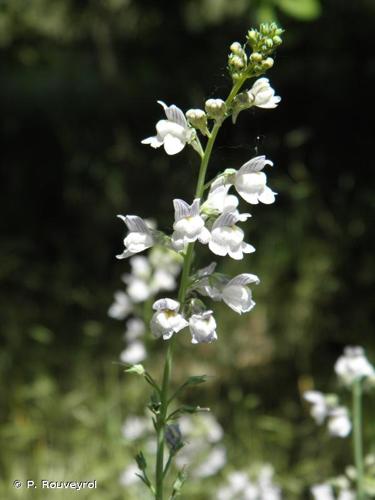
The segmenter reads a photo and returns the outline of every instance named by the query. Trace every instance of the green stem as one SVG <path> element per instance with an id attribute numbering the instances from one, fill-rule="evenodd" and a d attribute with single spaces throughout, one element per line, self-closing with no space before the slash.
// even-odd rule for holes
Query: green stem
<path id="1" fill-rule="evenodd" d="M 160 413 L 157 422 L 157 449 L 156 472 L 156 489 L 155 496 L 156 500 L 163 500 L 163 490 L 164 468 L 164 455 L 165 433 L 166 418 L 168 407 L 168 388 L 169 384 L 172 360 L 172 344 L 170 341 L 168 345 L 165 363 L 164 370 L 161 394 L 161 402 Z"/>
<path id="2" fill-rule="evenodd" d="M 165 433 L 166 419 L 168 407 L 171 400 L 168 400 L 168 391 L 172 362 L 172 342 L 169 341 L 166 357 L 161 394 L 161 402 L 160 413 L 157 420 L 157 448 L 156 471 L 156 485 L 155 500 L 163 500 L 163 485 L 165 476 L 169 466 L 164 471 L 164 453 Z M 202 156 L 196 189 L 195 198 L 201 198 L 204 192 L 205 178 L 214 143 L 222 122 L 216 122 L 212 129 L 204 151 Z M 194 243 L 190 243 L 187 248 L 185 256 L 178 295 L 178 300 L 182 306 L 185 302 L 189 279 L 190 271 L 193 259 Z M 226 101 L 227 109 L 230 106 L 234 98 L 245 81 L 249 77 L 245 77 L 235 83 Z"/>
<path id="3" fill-rule="evenodd" d="M 361 379 L 356 379 L 353 384 L 352 390 L 353 418 L 353 442 L 354 458 L 356 470 L 357 494 L 357 500 L 365 500 L 363 484 L 364 473 L 363 456 L 362 422 L 362 383 Z"/>

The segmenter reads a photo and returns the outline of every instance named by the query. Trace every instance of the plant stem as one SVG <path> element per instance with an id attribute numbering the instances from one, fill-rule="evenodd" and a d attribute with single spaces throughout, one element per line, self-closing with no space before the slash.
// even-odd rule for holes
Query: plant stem
<path id="1" fill-rule="evenodd" d="M 363 450 L 362 427 L 362 383 L 361 379 L 356 379 L 353 384 L 352 388 L 353 420 L 353 444 L 354 458 L 356 470 L 357 494 L 357 500 L 365 500 L 363 485 L 364 470 L 363 459 Z"/>
<path id="2" fill-rule="evenodd" d="M 161 394 L 161 400 L 160 413 L 157 422 L 157 448 L 156 471 L 156 485 L 155 500 L 163 500 L 163 486 L 165 474 L 164 471 L 164 453 L 165 433 L 166 419 L 168 407 L 170 400 L 168 400 L 168 390 L 172 365 L 172 342 L 169 340 L 167 351 L 164 370 Z M 212 129 L 204 151 L 202 156 L 196 189 L 195 198 L 201 198 L 203 194 L 207 169 L 214 143 L 222 122 L 216 122 Z M 194 243 L 190 243 L 187 248 L 185 256 L 178 295 L 178 300 L 182 306 L 185 302 L 189 279 L 190 271 L 193 259 Z M 226 101 L 226 106 L 229 107 L 241 87 L 247 78 L 246 76 L 235 83 Z"/>

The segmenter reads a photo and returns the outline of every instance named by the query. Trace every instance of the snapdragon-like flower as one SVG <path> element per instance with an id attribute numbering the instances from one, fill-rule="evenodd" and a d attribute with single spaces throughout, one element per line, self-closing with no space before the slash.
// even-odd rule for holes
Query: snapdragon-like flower
<path id="1" fill-rule="evenodd" d="M 312 404 L 310 412 L 317 424 L 320 425 L 327 419 L 327 424 L 328 430 L 331 436 L 343 438 L 348 436 L 351 431 L 352 426 L 348 411 L 346 407 L 338 405 L 338 399 L 336 395 L 325 395 L 318 391 L 306 391 L 303 396 L 305 400 Z"/>
<path id="2" fill-rule="evenodd" d="M 116 291 L 114 294 L 114 303 L 110 306 L 108 310 L 108 314 L 111 318 L 121 320 L 125 319 L 129 314 L 132 310 L 132 304 L 128 296 L 125 292 L 121 291 Z"/>
<path id="3" fill-rule="evenodd" d="M 120 360 L 125 363 L 133 365 L 141 362 L 147 357 L 147 353 L 143 342 L 138 340 L 134 340 L 121 352 L 120 356 Z"/>
<path id="4" fill-rule="evenodd" d="M 344 384 L 348 385 L 352 385 L 355 380 L 361 379 L 367 377 L 371 377 L 375 374 L 374 369 L 366 357 L 363 348 L 358 346 L 354 347 L 349 346 L 344 349 L 344 354 L 337 359 L 335 366 L 335 372 Z"/>
<path id="5" fill-rule="evenodd" d="M 329 412 L 327 402 L 324 394 L 318 391 L 309 390 L 311 391 L 304 391 L 303 398 L 311 404 L 311 408 L 310 413 L 318 425 L 322 424 L 326 418 Z"/>
<path id="6" fill-rule="evenodd" d="M 230 280 L 224 287 L 221 293 L 223 301 L 233 310 L 239 314 L 241 314 L 249 311 L 255 306 L 255 302 L 252 299 L 252 294 L 250 289 L 247 285 L 251 283 L 259 284 L 260 280 L 255 274 L 243 273 Z"/>
<path id="7" fill-rule="evenodd" d="M 173 334 L 178 332 L 184 328 L 189 324 L 182 315 L 178 313 L 180 306 L 179 302 L 168 298 L 164 298 L 156 301 L 153 305 L 153 309 L 156 311 L 153 316 L 151 322 L 151 331 L 156 338 L 162 337 L 166 340 L 172 337 Z"/>
<path id="8" fill-rule="evenodd" d="M 234 180 L 234 186 L 239 195 L 246 201 L 251 204 L 257 204 L 260 202 L 264 204 L 272 204 L 275 200 L 275 193 L 267 185 L 267 175 L 262 171 L 266 165 L 273 165 L 272 161 L 266 159 L 265 156 L 258 156 L 245 163 L 238 171 L 235 175 Z"/>
<path id="9" fill-rule="evenodd" d="M 238 198 L 234 195 L 227 194 L 231 186 L 230 184 L 223 184 L 219 178 L 219 182 L 212 184 L 206 200 L 202 205 L 201 210 L 208 215 L 218 215 L 224 212 L 236 212 L 239 202 Z"/>
<path id="10" fill-rule="evenodd" d="M 281 96 L 275 96 L 275 91 L 270 85 L 268 79 L 263 77 L 255 81 L 252 87 L 248 92 L 250 100 L 252 106 L 256 106 L 261 108 L 270 109 L 276 108 L 278 104 L 281 100 Z"/>
<path id="11" fill-rule="evenodd" d="M 192 337 L 192 341 L 190 341 L 194 344 L 201 343 L 209 343 L 217 339 L 216 328 L 216 322 L 213 316 L 213 311 L 209 310 L 203 312 L 199 314 L 194 314 L 190 317 L 189 322 L 189 326 Z"/>
<path id="12" fill-rule="evenodd" d="M 157 135 L 142 140 L 142 144 L 148 144 L 154 148 L 158 148 L 163 145 L 166 153 L 169 155 L 173 155 L 179 153 L 184 148 L 186 144 L 191 142 L 194 138 L 195 134 L 193 129 L 189 127 L 184 114 L 181 109 L 174 105 L 168 106 L 162 101 L 157 101 L 163 108 L 166 114 L 167 120 L 161 120 L 157 122 L 156 127 Z"/>
<path id="13" fill-rule="evenodd" d="M 347 408 L 340 406 L 331 410 L 329 414 L 328 425 L 328 430 L 331 435 L 334 436 L 343 438 L 348 436 L 351 433 L 352 425 L 349 417 Z"/>
<path id="14" fill-rule="evenodd" d="M 126 330 L 124 334 L 124 338 L 127 342 L 131 342 L 143 336 L 145 332 L 145 324 L 143 320 L 139 318 L 132 318 L 127 321 L 126 326 Z"/>
<path id="15" fill-rule="evenodd" d="M 251 214 L 243 214 L 240 216 L 234 213 L 225 212 L 217 218 L 213 225 L 211 232 L 211 238 L 209 242 L 209 248 L 214 254 L 222 256 L 228 255 L 235 260 L 241 260 L 244 253 L 251 253 L 255 251 L 255 248 L 251 245 L 243 241 L 244 233 L 239 227 L 235 225 L 237 221 L 242 220 L 245 215 L 246 219 Z"/>
<path id="16" fill-rule="evenodd" d="M 335 500 L 332 486 L 327 484 L 317 484 L 311 487 L 311 492 L 313 496 L 314 500 Z"/>
<path id="17" fill-rule="evenodd" d="M 123 259 L 150 248 L 154 243 L 154 239 L 151 231 L 143 219 L 137 216 L 133 215 L 124 216 L 118 215 L 119 218 L 124 221 L 130 233 L 125 237 L 124 242 L 125 249 L 123 253 L 116 256 L 119 259 Z"/>
<path id="18" fill-rule="evenodd" d="M 175 212 L 175 221 L 173 225 L 174 232 L 172 235 L 172 242 L 176 249 L 182 249 L 186 244 L 194 242 L 198 239 L 201 243 L 206 244 L 210 238 L 210 233 L 204 224 L 204 221 L 200 214 L 200 199 L 195 199 L 191 205 L 189 205 L 184 201 L 180 199 L 174 199 L 173 201 Z"/>

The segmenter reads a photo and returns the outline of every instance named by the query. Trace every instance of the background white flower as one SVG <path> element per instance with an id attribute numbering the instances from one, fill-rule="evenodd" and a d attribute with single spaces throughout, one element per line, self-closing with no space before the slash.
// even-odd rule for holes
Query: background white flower
<path id="1" fill-rule="evenodd" d="M 133 305 L 128 296 L 125 292 L 121 291 L 116 291 L 114 294 L 114 303 L 110 306 L 108 310 L 108 314 L 111 318 L 121 320 L 125 319 L 133 309 Z"/>
<path id="2" fill-rule="evenodd" d="M 335 364 L 335 372 L 344 384 L 350 385 L 357 379 L 365 377 L 370 377 L 374 375 L 374 368 L 370 363 L 366 357 L 363 348 L 358 346 L 353 347 L 349 346 L 344 349 L 344 354 L 338 358 Z"/>
<path id="3" fill-rule="evenodd" d="M 312 416 L 318 425 L 322 424 L 328 415 L 328 407 L 325 396 L 322 392 L 310 390 L 304 392 L 303 396 L 305 400 L 312 404 L 310 412 L 311 416 Z"/>
<path id="4" fill-rule="evenodd" d="M 147 353 L 143 342 L 138 340 L 134 340 L 121 352 L 120 356 L 120 360 L 125 363 L 130 364 L 136 364 L 141 362 L 147 357 Z"/>
<path id="5" fill-rule="evenodd" d="M 194 131 L 188 124 L 184 114 L 181 109 L 174 105 L 168 106 L 162 101 L 157 101 L 163 108 L 166 114 L 167 120 L 161 120 L 157 122 L 156 127 L 157 134 L 158 135 L 141 140 L 143 144 L 148 144 L 154 148 L 158 148 L 163 145 L 166 153 L 169 155 L 173 155 L 179 153 L 184 148 L 186 144 L 192 141 L 194 137 Z"/>
<path id="6" fill-rule="evenodd" d="M 350 434 L 352 427 L 347 408 L 341 406 L 331 410 L 329 414 L 328 424 L 328 428 L 329 432 L 332 436 L 340 437 L 342 438 L 346 437 Z"/>

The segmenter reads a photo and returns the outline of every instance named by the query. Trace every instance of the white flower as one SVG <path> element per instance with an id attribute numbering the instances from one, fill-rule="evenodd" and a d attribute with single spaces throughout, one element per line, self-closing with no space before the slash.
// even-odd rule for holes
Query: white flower
<path id="1" fill-rule="evenodd" d="M 153 305 L 153 309 L 156 311 L 153 316 L 151 322 L 151 331 L 156 338 L 162 337 L 166 340 L 172 337 L 173 334 L 178 332 L 187 326 L 188 322 L 184 319 L 182 315 L 178 313 L 180 306 L 179 302 L 173 300 L 168 298 L 164 298 L 156 301 Z"/>
<path id="2" fill-rule="evenodd" d="M 144 220 L 137 216 L 132 215 L 126 216 L 118 215 L 119 218 L 124 221 L 127 226 L 129 230 L 129 234 L 127 236 L 124 240 L 125 251 L 122 254 L 115 256 L 119 259 L 127 258 L 150 247 L 154 244 L 152 233 L 144 221 Z"/>
<path id="3" fill-rule="evenodd" d="M 215 446 L 209 453 L 205 458 L 205 459 L 199 467 L 197 467 L 193 474 L 194 477 L 200 477 L 200 478 L 212 476 L 214 475 L 225 466 L 227 460 L 226 455 L 226 450 L 224 446 Z"/>
<path id="4" fill-rule="evenodd" d="M 312 404 L 310 412 L 312 416 L 318 425 L 322 424 L 328 414 L 328 406 L 324 394 L 318 391 L 314 391 L 305 391 L 303 395 L 305 400 Z"/>
<path id="5" fill-rule="evenodd" d="M 137 255 L 128 260 L 132 269 L 131 274 L 138 278 L 146 280 L 150 278 L 152 270 L 148 257 Z"/>
<path id="6" fill-rule="evenodd" d="M 349 347 L 344 348 L 344 355 L 338 358 L 335 365 L 335 371 L 344 384 L 351 385 L 356 380 L 365 377 L 370 377 L 374 375 L 374 367 L 369 362 L 365 355 L 362 347 Z"/>
<path id="7" fill-rule="evenodd" d="M 121 291 L 116 291 L 114 294 L 114 303 L 109 307 L 108 311 L 108 315 L 112 318 L 122 320 L 126 318 L 132 310 L 132 304 L 129 298 L 125 292 Z"/>
<path id="8" fill-rule="evenodd" d="M 135 484 L 141 481 L 137 474 L 139 474 L 139 470 L 137 465 L 133 464 L 131 464 L 123 471 L 120 477 L 119 481 L 122 486 L 127 487 Z"/>
<path id="9" fill-rule="evenodd" d="M 121 361 L 128 364 L 136 364 L 142 361 L 147 357 L 147 353 L 144 345 L 140 340 L 136 340 L 131 342 L 127 348 L 121 352 L 120 357 Z"/>
<path id="10" fill-rule="evenodd" d="M 251 245 L 243 242 L 244 232 L 238 227 L 235 224 L 239 219 L 238 215 L 234 213 L 225 212 L 217 218 L 213 225 L 211 232 L 211 238 L 209 242 L 209 247 L 212 252 L 217 255 L 224 256 L 228 254 L 230 257 L 236 260 L 241 260 L 243 257 L 243 253 L 250 253 L 255 251 L 255 248 Z"/>
<path id="11" fill-rule="evenodd" d="M 196 241 L 197 239 L 202 243 L 207 243 L 210 237 L 210 234 L 208 230 L 204 225 L 204 219 L 199 215 L 200 205 L 200 200 L 196 198 L 191 206 L 184 201 L 179 199 L 174 199 L 173 201 L 175 212 L 175 221 L 173 226 L 174 232 L 172 235 L 172 241 L 176 248 L 180 249 L 187 244 Z"/>
<path id="12" fill-rule="evenodd" d="M 274 89 L 270 86 L 268 78 L 260 78 L 254 82 L 252 88 L 248 92 L 249 99 L 253 106 L 269 109 L 276 108 L 278 104 L 281 100 L 281 97 L 275 95 Z"/>
<path id="13" fill-rule="evenodd" d="M 129 342 L 133 341 L 138 338 L 144 335 L 145 331 L 145 324 L 141 319 L 137 318 L 133 318 L 129 320 L 128 320 L 126 324 L 126 330 L 124 335 L 124 339 Z"/>
<path id="14" fill-rule="evenodd" d="M 155 269 L 160 269 L 165 270 L 175 276 L 180 272 L 183 261 L 183 258 L 173 250 L 168 249 L 164 247 L 158 246 L 154 246 L 150 252 L 149 256 L 149 260 L 152 265 Z"/>
<path id="15" fill-rule="evenodd" d="M 338 499 L 336 500 L 355 500 L 356 496 L 354 492 L 350 490 L 346 489 L 342 489 L 344 490 L 341 490 L 338 496 Z"/>
<path id="16" fill-rule="evenodd" d="M 250 204 L 257 204 L 260 202 L 266 204 L 272 204 L 275 200 L 275 193 L 267 185 L 267 179 L 266 175 L 262 170 L 267 165 L 273 166 L 272 161 L 266 159 L 265 156 L 258 156 L 245 163 L 236 173 L 234 179 L 234 184 L 235 188 L 241 197 Z"/>
<path id="17" fill-rule="evenodd" d="M 216 328 L 216 322 L 213 316 L 213 311 L 209 310 L 199 314 L 195 314 L 190 317 L 189 322 L 189 326 L 192 337 L 192 341 L 191 342 L 195 344 L 200 343 L 209 343 L 217 339 Z"/>
<path id="18" fill-rule="evenodd" d="M 319 484 L 312 486 L 311 491 L 311 492 L 314 498 L 314 500 L 335 500 L 333 490 L 331 486 L 327 484 Z"/>
<path id="19" fill-rule="evenodd" d="M 161 120 L 157 122 L 156 127 L 157 134 L 158 135 L 141 140 L 143 144 L 148 144 L 154 148 L 158 148 L 163 145 L 165 150 L 168 155 L 173 155 L 178 153 L 185 147 L 186 143 L 190 143 L 194 137 L 194 131 L 189 127 L 184 114 L 179 108 L 174 105 L 168 106 L 162 101 L 157 101 L 163 108 L 166 114 L 167 120 Z"/>
<path id="20" fill-rule="evenodd" d="M 231 186 L 230 184 L 223 184 L 222 178 L 219 178 L 218 181 L 213 183 L 210 188 L 206 201 L 202 205 L 202 212 L 206 212 L 210 215 L 211 213 L 216 214 L 220 214 L 225 211 L 226 212 L 235 212 L 239 203 L 238 198 L 234 195 L 229 195 L 228 192 Z"/>
<path id="21" fill-rule="evenodd" d="M 223 301 L 233 310 L 239 314 L 250 311 L 255 305 L 255 303 L 252 299 L 252 294 L 250 289 L 246 285 L 252 283 L 259 284 L 260 280 L 255 274 L 243 273 L 230 280 L 224 287 L 221 293 Z"/>
<path id="22" fill-rule="evenodd" d="M 121 429 L 123 437 L 129 441 L 133 441 L 141 438 L 145 436 L 152 428 L 150 429 L 149 421 L 146 417 L 133 416 L 129 416 L 125 421 Z"/>
<path id="23" fill-rule="evenodd" d="M 144 302 L 149 298 L 152 292 L 149 284 L 145 280 L 132 275 L 124 275 L 123 280 L 127 285 L 127 292 L 129 296 L 134 303 Z"/>
<path id="24" fill-rule="evenodd" d="M 349 418 L 348 411 L 345 407 L 340 406 L 331 410 L 329 414 L 328 427 L 329 433 L 333 436 L 339 437 L 343 438 L 348 436 L 351 431 L 352 426 Z"/>

